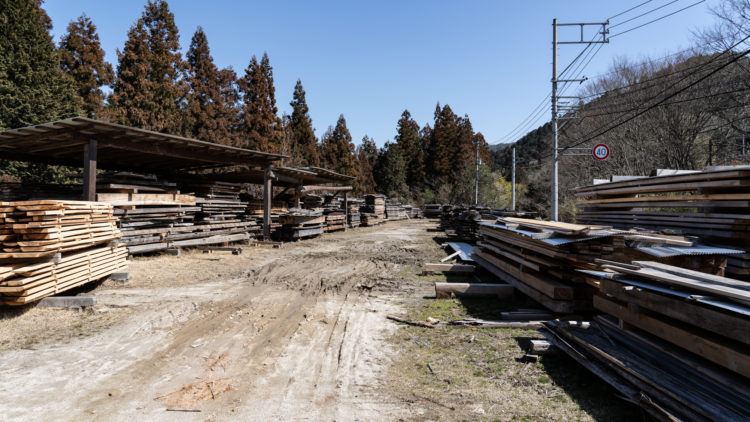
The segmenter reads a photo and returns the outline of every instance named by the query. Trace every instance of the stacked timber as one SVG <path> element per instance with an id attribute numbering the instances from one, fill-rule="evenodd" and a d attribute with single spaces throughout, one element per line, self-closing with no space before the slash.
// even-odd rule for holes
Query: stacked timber
<path id="1" fill-rule="evenodd" d="M 384 223 L 385 219 L 378 214 L 366 212 L 360 212 L 360 221 L 362 226 L 367 227 L 376 226 Z"/>
<path id="2" fill-rule="evenodd" d="M 252 199 L 247 202 L 247 214 L 254 216 L 263 216 L 263 199 Z M 273 200 L 271 203 L 271 214 L 278 216 L 284 214 L 288 211 L 288 206 L 285 201 Z"/>
<path id="3" fill-rule="evenodd" d="M 363 212 L 371 214 L 376 214 L 378 218 L 382 219 L 386 218 L 385 211 L 385 196 L 377 194 L 369 194 L 365 196 L 365 205 L 362 210 Z"/>
<path id="4" fill-rule="evenodd" d="M 44 199 L 67 200 L 79 200 L 82 196 L 83 192 L 82 185 L 76 184 L 46 184 L 24 183 L 9 183 L 0 183 L 0 201 L 11 201 L 34 200 Z"/>
<path id="5" fill-rule="evenodd" d="M 427 218 L 438 218 L 441 216 L 442 212 L 442 205 L 440 204 L 427 204 L 425 205 L 424 206 L 424 217 Z"/>
<path id="6" fill-rule="evenodd" d="M 410 205 L 408 205 L 404 207 L 406 213 L 409 219 L 412 219 L 423 218 L 424 216 L 421 209 L 419 207 L 415 207 Z"/>
<path id="7" fill-rule="evenodd" d="M 385 210 L 386 219 L 394 221 L 403 220 L 408 218 L 405 208 L 399 203 L 394 201 L 386 201 Z"/>
<path id="8" fill-rule="evenodd" d="M 245 219 L 248 203 L 240 201 L 240 196 L 242 189 L 242 184 L 211 181 L 212 182 L 194 182 L 182 184 L 181 187 L 184 191 L 189 191 L 196 195 L 196 205 L 200 206 L 200 210 L 197 215 L 197 220 L 206 223 L 218 223 L 237 222 Z"/>
<path id="9" fill-rule="evenodd" d="M 275 237 L 285 241 L 293 241 L 316 236 L 323 234 L 326 224 L 326 217 L 321 210 L 312 210 L 293 208 L 278 217 L 278 221 L 280 226 L 275 232 Z"/>
<path id="10" fill-rule="evenodd" d="M 457 240 L 473 243 L 478 239 L 479 231 L 479 224 L 482 220 L 482 215 L 475 209 L 469 209 L 454 207 L 450 213 L 446 213 L 444 218 L 441 221 L 441 226 L 448 236 Z"/>
<path id="11" fill-rule="evenodd" d="M 562 313 L 590 310 L 595 287 L 586 283 L 586 279 L 576 269 L 596 269 L 595 259 L 605 257 L 612 259 L 621 259 L 624 255 L 624 239 L 599 226 L 558 223 L 512 218 L 504 218 L 495 223 L 480 223 L 479 228 L 481 239 L 474 250 L 473 258 L 479 265 L 552 311 Z"/>
<path id="12" fill-rule="evenodd" d="M 750 167 L 636 178 L 577 188 L 575 192 L 579 196 L 577 222 L 588 224 L 605 224 L 620 228 L 638 227 L 678 234 L 698 236 L 704 243 L 750 250 Z M 729 257 L 725 273 L 731 277 L 750 280 L 750 254 Z"/>
<path id="13" fill-rule="evenodd" d="M 360 200 L 349 200 L 348 205 L 348 219 L 347 223 L 349 228 L 354 228 L 359 227 L 361 223 L 360 212 Z"/>
<path id="14" fill-rule="evenodd" d="M 128 250 L 115 244 L 121 235 L 117 228 L 112 205 L 93 202 L 40 200 L 36 201 L 0 202 L 0 238 L 2 245 L 0 256 L 0 304 L 21 305 L 41 299 L 105 277 L 124 268 Z"/>
<path id="15" fill-rule="evenodd" d="M 322 208 L 324 205 L 324 198 L 320 196 L 316 195 L 306 195 L 303 199 L 303 204 L 305 209 L 309 209 Z"/>
<path id="16" fill-rule="evenodd" d="M 347 226 L 347 219 L 346 215 L 344 211 L 339 209 L 326 208 L 324 211 L 325 219 L 325 232 L 332 232 L 341 230 L 345 230 Z"/>

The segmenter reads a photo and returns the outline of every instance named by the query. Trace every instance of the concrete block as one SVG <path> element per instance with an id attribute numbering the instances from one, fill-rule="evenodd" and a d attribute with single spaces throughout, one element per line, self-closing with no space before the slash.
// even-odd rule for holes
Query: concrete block
<path id="1" fill-rule="evenodd" d="M 95 306 L 97 302 L 95 296 L 51 296 L 40 300 L 37 306 L 42 307 L 78 308 Z"/>

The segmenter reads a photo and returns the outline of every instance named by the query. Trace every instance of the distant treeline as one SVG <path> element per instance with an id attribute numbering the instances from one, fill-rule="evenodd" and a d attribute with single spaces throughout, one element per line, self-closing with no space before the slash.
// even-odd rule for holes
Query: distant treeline
<path id="1" fill-rule="evenodd" d="M 272 69 L 268 55 L 252 56 L 246 69 L 238 74 L 231 68 L 219 69 L 213 62 L 207 37 L 202 28 L 198 28 L 184 57 L 180 52 L 178 27 L 166 1 L 148 1 L 141 15 L 129 29 L 126 42 L 118 53 L 116 69 L 105 61 L 95 24 L 85 14 L 70 23 L 56 47 L 49 34 L 53 24 L 38 0 L 0 0 L 0 58 L 0 122 L 0 129 L 16 128 L 78 115 L 83 115 L 112 122 L 234 146 L 289 155 L 282 164 L 292 166 L 320 166 L 357 177 L 355 187 L 358 192 L 378 192 L 414 201 L 473 202 L 475 164 L 477 149 L 483 163 L 491 162 L 488 146 L 481 134 L 474 132 L 468 116 L 459 117 L 446 105 L 436 107 L 433 123 L 420 127 L 405 110 L 397 124 L 397 137 L 379 150 L 367 135 L 356 148 L 343 115 L 325 131 L 320 140 L 316 138 L 302 82 L 298 80 L 294 88 L 291 115 L 278 115 Z M 4 161 L 0 165 L 0 171 L 10 177 L 41 181 L 60 180 L 61 172 L 52 167 Z M 480 202 L 492 205 L 503 205 L 504 186 L 484 163 L 480 169 L 481 183 Z"/>

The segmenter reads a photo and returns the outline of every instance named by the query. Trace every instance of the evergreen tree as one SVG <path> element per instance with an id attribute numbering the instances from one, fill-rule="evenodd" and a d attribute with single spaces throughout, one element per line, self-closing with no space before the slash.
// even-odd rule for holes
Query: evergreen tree
<path id="1" fill-rule="evenodd" d="M 113 83 L 114 74 L 112 66 L 104 60 L 104 55 L 95 26 L 89 17 L 84 14 L 75 21 L 70 22 L 65 33 L 60 40 L 59 48 L 62 69 L 73 78 L 77 87 L 78 95 L 82 98 L 84 111 L 88 117 L 96 117 L 104 105 L 105 95 L 100 87 Z"/>
<path id="2" fill-rule="evenodd" d="M 358 172 L 357 166 L 355 165 L 354 146 L 352 142 L 352 138 L 346 124 L 345 117 L 341 114 L 334 129 L 328 129 L 322 141 L 322 146 L 323 160 L 331 170 L 347 175 L 353 176 L 357 176 Z"/>
<path id="3" fill-rule="evenodd" d="M 179 36 L 173 15 L 170 11 L 167 2 L 163 0 L 149 0 L 142 15 L 130 29 L 123 51 L 118 51 L 119 64 L 110 102 L 114 119 L 123 124 L 169 133 L 181 134 L 186 131 L 181 105 L 184 101 L 186 90 L 184 82 L 180 79 L 184 66 L 179 49 Z"/>
<path id="4" fill-rule="evenodd" d="M 425 172 L 424 151 L 418 123 L 413 120 L 408 110 L 404 110 L 398 122 L 398 127 L 396 141 L 400 148 L 406 164 L 406 183 L 415 193 L 420 192 L 424 189 Z"/>
<path id="5" fill-rule="evenodd" d="M 302 166 L 317 166 L 320 162 L 320 151 L 309 114 L 309 108 L 306 102 L 306 94 L 299 79 L 298 79 L 294 88 L 293 99 L 290 103 L 292 107 L 292 113 L 289 121 L 291 140 L 294 152 L 302 158 L 294 164 Z"/>
<path id="6" fill-rule="evenodd" d="M 429 167 L 431 175 L 435 180 L 438 185 L 449 182 L 455 166 L 457 155 L 456 140 L 458 136 L 458 118 L 447 104 L 441 109 L 438 103 L 434 115 L 435 121 L 431 132 L 428 146 L 430 159 Z"/>
<path id="7" fill-rule="evenodd" d="M 278 117 L 273 83 L 272 68 L 265 52 L 260 62 L 253 56 L 244 76 L 239 82 L 240 90 L 243 96 L 243 100 L 240 116 L 241 126 L 240 133 L 245 142 L 244 147 L 265 152 L 279 152 L 281 139 L 283 129 L 281 119 Z"/>
<path id="8" fill-rule="evenodd" d="M 202 28 L 198 27 L 191 41 L 190 47 L 186 55 L 187 68 L 186 78 L 189 89 L 187 97 L 187 123 L 189 130 L 188 135 L 201 140 L 228 145 L 234 145 L 233 123 L 236 99 L 235 74 L 230 68 L 219 71 L 213 61 L 206 36 Z"/>
<path id="9" fill-rule="evenodd" d="M 13 0 L 0 0 L 0 129 L 18 128 L 77 115 L 81 113 L 81 100 L 77 94 L 72 80 L 61 71 L 59 55 L 48 32 L 51 28 L 51 21 L 38 0 L 17 1 Z"/>
<path id="10" fill-rule="evenodd" d="M 356 149 L 357 162 L 359 169 L 357 184 L 357 190 L 361 193 L 371 193 L 375 192 L 376 185 L 374 177 L 374 168 L 378 157 L 378 153 L 376 145 L 372 139 L 365 135 L 362 140 L 361 144 Z"/>
<path id="11" fill-rule="evenodd" d="M 408 198 L 409 189 L 406 183 L 406 160 L 404 156 L 402 148 L 396 143 L 386 143 L 379 153 L 377 163 L 375 167 L 375 180 L 377 184 L 377 188 L 379 192 L 391 197 Z"/>

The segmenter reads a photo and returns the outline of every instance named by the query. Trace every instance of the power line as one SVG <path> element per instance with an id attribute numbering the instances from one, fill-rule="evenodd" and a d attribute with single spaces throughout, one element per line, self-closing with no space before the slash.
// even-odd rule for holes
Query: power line
<path id="1" fill-rule="evenodd" d="M 624 24 L 640 18 L 663 8 L 679 1 L 680 0 L 673 0 L 663 5 L 653 9 L 634 17 L 621 22 L 610 26 L 610 29 Z"/>
<path id="2" fill-rule="evenodd" d="M 707 0 L 700 0 L 690 5 L 660 17 L 653 20 L 637 26 L 620 32 L 616 34 L 610 36 L 610 39 L 617 36 L 621 35 L 643 27 L 666 18 L 683 11 L 702 3 Z"/>
<path id="3" fill-rule="evenodd" d="M 653 1 L 654 0 L 648 0 L 646 1 L 617 14 L 612 16 L 607 19 L 611 20 L 622 15 L 627 13 Z"/>

